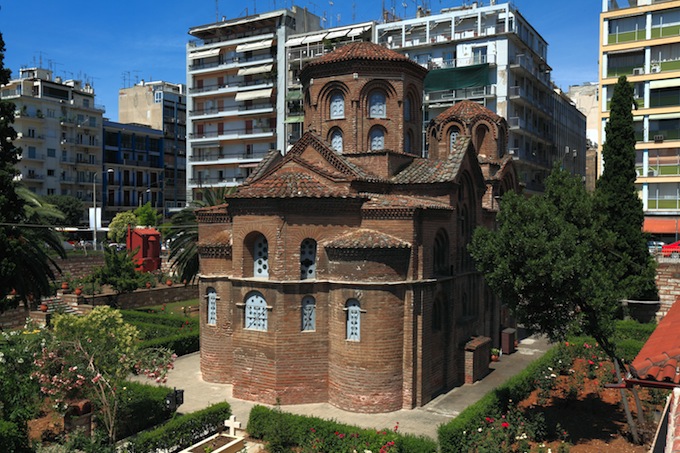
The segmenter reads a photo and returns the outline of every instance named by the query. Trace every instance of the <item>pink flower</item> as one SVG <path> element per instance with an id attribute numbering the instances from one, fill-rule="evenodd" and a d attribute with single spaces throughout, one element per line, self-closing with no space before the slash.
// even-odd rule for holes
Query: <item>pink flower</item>
<path id="1" fill-rule="evenodd" d="M 101 378 L 102 377 L 101 374 L 97 374 L 93 379 L 92 377 L 92 383 L 97 383 Z"/>

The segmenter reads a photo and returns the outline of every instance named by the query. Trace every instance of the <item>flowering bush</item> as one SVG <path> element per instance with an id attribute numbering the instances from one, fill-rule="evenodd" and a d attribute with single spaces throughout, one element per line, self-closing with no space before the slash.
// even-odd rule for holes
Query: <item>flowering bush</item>
<path id="1" fill-rule="evenodd" d="M 115 439 L 119 399 L 118 394 L 126 378 L 133 369 L 159 382 L 165 382 L 165 376 L 172 367 L 175 356 L 168 349 L 138 350 L 138 332 L 134 327 L 124 322 L 119 312 L 108 307 L 97 307 L 87 316 L 56 315 L 54 322 L 54 328 L 52 334 L 43 345 L 40 352 L 35 353 L 33 362 L 36 368 L 32 375 L 37 381 L 43 394 L 50 397 L 58 409 L 64 410 L 68 399 L 78 397 L 88 397 L 100 411 L 100 416 L 110 441 Z"/>

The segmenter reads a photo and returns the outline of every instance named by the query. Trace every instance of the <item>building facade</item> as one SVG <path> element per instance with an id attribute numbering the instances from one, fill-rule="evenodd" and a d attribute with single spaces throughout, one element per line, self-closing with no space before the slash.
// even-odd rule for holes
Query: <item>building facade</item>
<path id="1" fill-rule="evenodd" d="M 149 203 L 157 210 L 161 210 L 164 205 L 164 132 L 142 125 L 105 121 L 103 126 L 104 142 L 104 181 L 102 190 L 104 194 L 103 207 L 103 218 L 110 221 L 118 212 L 133 210 L 142 205 Z"/>
<path id="2" fill-rule="evenodd" d="M 274 149 L 285 149 L 286 139 L 283 117 L 276 112 L 285 112 L 286 98 L 286 62 L 285 42 L 288 35 L 320 29 L 320 18 L 297 6 L 288 10 L 280 10 L 191 28 L 188 33 L 196 39 L 187 44 L 188 116 L 187 120 L 188 140 L 187 189 L 190 197 L 200 197 L 200 189 L 212 186 L 230 187 L 242 183 L 267 153 Z"/>
<path id="3" fill-rule="evenodd" d="M 625 75 L 635 89 L 636 109 L 635 113 L 637 185 L 645 214 L 644 230 L 664 239 L 676 240 L 678 232 L 678 219 L 680 212 L 680 38 L 678 31 L 680 25 L 680 1 L 640 0 L 624 3 L 608 0 L 603 0 L 600 21 L 600 143 L 607 142 L 604 129 L 609 116 L 609 104 L 619 76 Z M 603 162 L 600 155 L 599 161 L 601 175 Z"/>
<path id="4" fill-rule="evenodd" d="M 328 403 L 349 411 L 384 412 L 420 406 L 454 386 L 480 378 L 488 369 L 490 345 L 498 345 L 503 321 L 498 300 L 488 290 L 465 248 L 476 225 L 493 226 L 500 195 L 519 188 L 513 160 L 507 153 L 508 124 L 502 117 L 471 101 L 460 102 L 435 117 L 422 137 L 422 88 L 427 70 L 399 53 L 369 42 L 347 44 L 309 63 L 299 75 L 303 87 L 305 132 L 286 154 L 273 150 L 223 205 L 199 210 L 201 353 L 201 372 L 206 381 L 233 384 L 234 397 L 271 404 Z M 420 157 L 423 138 L 432 152 L 428 158 Z"/>
<path id="5" fill-rule="evenodd" d="M 186 89 L 185 85 L 159 81 L 146 82 L 142 80 L 139 84 L 119 90 L 119 122 L 124 123 L 132 123 L 145 125 L 163 132 L 164 165 L 163 200 L 162 208 L 165 215 L 169 215 L 186 207 L 187 200 L 186 177 Z"/>
<path id="6" fill-rule="evenodd" d="M 23 182 L 30 190 L 38 195 L 71 195 L 83 201 L 86 207 L 92 207 L 95 195 L 99 206 L 101 201 L 101 191 L 96 189 L 94 184 L 101 184 L 102 154 L 102 118 L 105 108 L 95 104 L 95 93 L 92 86 L 77 80 L 64 80 L 53 76 L 52 71 L 40 68 L 25 68 L 20 70 L 20 76 L 0 88 L 0 97 L 16 105 L 14 129 L 19 133 L 15 145 L 22 148 L 21 160 L 17 165 Z M 82 221 L 86 222 L 87 216 L 84 210 Z"/>
<path id="7" fill-rule="evenodd" d="M 521 181 L 529 193 L 542 192 L 545 179 L 556 163 L 564 165 L 575 174 L 584 175 L 586 143 L 585 130 L 585 117 L 561 91 L 556 89 L 550 78 L 551 69 L 547 60 L 548 44 L 511 3 L 480 6 L 475 2 L 469 5 L 445 9 L 436 14 L 421 10 L 419 17 L 375 25 L 373 41 L 408 56 L 431 71 L 424 85 L 426 122 L 460 100 L 473 100 L 507 119 L 509 128 L 508 151 L 516 161 Z"/>

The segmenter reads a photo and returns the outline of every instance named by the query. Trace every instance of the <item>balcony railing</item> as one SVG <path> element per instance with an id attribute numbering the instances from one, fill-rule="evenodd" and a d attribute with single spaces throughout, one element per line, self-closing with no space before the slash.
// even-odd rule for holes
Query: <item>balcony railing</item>
<path id="1" fill-rule="evenodd" d="M 231 177 L 221 177 L 223 178 L 215 177 L 191 178 L 189 182 L 194 185 L 212 184 L 227 183 L 240 183 L 245 180 L 245 176 L 235 176 Z"/>
<path id="2" fill-rule="evenodd" d="M 245 136 L 259 134 L 268 134 L 275 133 L 276 128 L 266 127 L 257 127 L 250 129 L 236 129 L 221 131 L 222 132 L 214 131 L 198 133 L 190 133 L 189 138 L 193 139 L 216 138 L 220 137 L 239 136 Z"/>
<path id="3" fill-rule="evenodd" d="M 189 88 L 189 92 L 194 94 L 215 91 L 222 89 L 232 88 L 235 89 L 246 86 L 265 85 L 273 85 L 273 79 L 270 77 L 266 77 L 258 79 L 248 81 L 240 80 L 230 80 L 225 83 L 221 84 L 214 84 L 208 85 L 201 87 L 195 87 Z"/>
<path id="4" fill-rule="evenodd" d="M 207 62 L 194 64 L 189 66 L 189 70 L 193 71 L 205 69 L 217 68 L 221 66 L 238 65 L 242 65 L 246 63 L 258 62 L 259 61 L 271 60 L 275 57 L 271 55 L 258 55 L 249 58 L 241 57 L 234 57 L 229 59 L 212 62 Z"/>
<path id="5" fill-rule="evenodd" d="M 261 152 L 243 153 L 231 153 L 202 155 L 190 156 L 189 160 L 192 162 L 202 162 L 215 161 L 225 159 L 261 159 L 267 156 L 268 151 L 259 151 Z"/>

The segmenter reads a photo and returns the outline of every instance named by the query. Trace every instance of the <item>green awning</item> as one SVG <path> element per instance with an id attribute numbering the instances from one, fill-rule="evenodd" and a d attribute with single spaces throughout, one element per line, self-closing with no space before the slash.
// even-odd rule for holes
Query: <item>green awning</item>
<path id="1" fill-rule="evenodd" d="M 304 120 L 304 116 L 302 115 L 298 115 L 300 116 L 288 116 L 284 121 L 284 123 L 302 123 Z"/>
<path id="2" fill-rule="evenodd" d="M 452 90 L 474 87 L 486 86 L 490 84 L 490 78 L 489 63 L 463 67 L 431 70 L 426 76 L 424 86 L 425 92 Z"/>
<path id="3" fill-rule="evenodd" d="M 289 101 L 294 100 L 298 100 L 302 99 L 302 91 L 300 90 L 291 90 L 286 93 L 286 100 Z"/>

